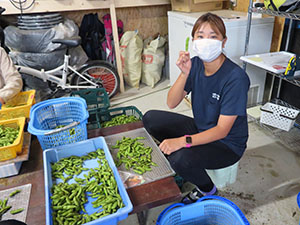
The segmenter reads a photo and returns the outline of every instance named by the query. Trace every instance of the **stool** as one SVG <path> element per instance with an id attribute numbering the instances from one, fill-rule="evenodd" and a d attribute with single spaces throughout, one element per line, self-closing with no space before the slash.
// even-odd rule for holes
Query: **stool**
<path id="1" fill-rule="evenodd" d="M 234 164 L 228 167 L 227 167 L 220 169 L 210 170 L 206 170 L 206 171 L 217 188 L 221 188 L 226 186 L 226 185 L 234 183 L 236 180 L 238 167 L 239 161 Z"/>

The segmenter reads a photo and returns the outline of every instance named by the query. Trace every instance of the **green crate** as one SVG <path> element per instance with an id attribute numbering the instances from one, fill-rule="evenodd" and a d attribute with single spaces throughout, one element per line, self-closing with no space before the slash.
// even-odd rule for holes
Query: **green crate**
<path id="1" fill-rule="evenodd" d="M 100 125 L 104 122 L 106 122 L 112 120 L 114 117 L 122 115 L 128 115 L 126 116 L 132 115 L 136 117 L 140 120 L 142 120 L 142 113 L 134 106 L 129 106 L 127 107 L 121 107 L 105 110 L 107 111 L 100 111 L 96 109 L 93 109 L 89 110 L 89 115 L 88 126 L 87 124 L 88 129 L 95 129 L 103 127 Z"/>
<path id="2" fill-rule="evenodd" d="M 72 91 L 71 96 L 77 96 L 81 97 L 85 99 L 88 107 L 88 109 L 97 109 L 101 111 L 106 111 L 110 106 L 109 96 L 104 88 L 98 88 L 94 89 L 85 89 L 76 91 Z"/>

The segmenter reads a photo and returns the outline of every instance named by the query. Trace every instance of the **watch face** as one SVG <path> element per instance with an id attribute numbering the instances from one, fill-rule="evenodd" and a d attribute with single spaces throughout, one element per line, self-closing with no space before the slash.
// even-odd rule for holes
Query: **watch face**
<path id="1" fill-rule="evenodd" d="M 192 144 L 192 138 L 189 136 L 187 136 L 186 139 L 186 143 L 191 144 Z"/>

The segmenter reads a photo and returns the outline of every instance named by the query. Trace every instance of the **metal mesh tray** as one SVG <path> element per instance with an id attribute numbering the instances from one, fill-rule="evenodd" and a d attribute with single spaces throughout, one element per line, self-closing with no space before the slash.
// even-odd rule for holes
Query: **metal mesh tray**
<path id="1" fill-rule="evenodd" d="M 138 141 L 144 143 L 144 146 L 153 148 L 152 155 L 152 161 L 156 163 L 159 166 L 152 166 L 152 171 L 148 171 L 146 172 L 142 175 L 145 180 L 144 184 L 145 183 L 151 182 L 157 180 L 167 177 L 175 175 L 175 173 L 171 167 L 168 161 L 146 130 L 145 128 L 140 128 L 138 129 L 107 136 L 104 137 L 112 155 L 114 159 L 115 160 L 118 149 L 112 149 L 111 146 L 115 145 L 117 140 L 121 140 L 124 137 L 134 138 L 139 137 L 145 137 L 144 141 L 143 139 Z M 123 164 L 117 168 L 120 171 L 127 171 L 133 174 L 137 174 L 131 169 L 128 171 L 125 167 Z"/>

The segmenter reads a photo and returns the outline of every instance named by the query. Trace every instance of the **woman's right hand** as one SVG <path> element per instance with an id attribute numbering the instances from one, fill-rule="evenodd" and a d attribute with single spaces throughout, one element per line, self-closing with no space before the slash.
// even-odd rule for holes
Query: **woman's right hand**
<path id="1" fill-rule="evenodd" d="M 185 51 L 180 51 L 178 60 L 177 60 L 176 64 L 181 71 L 181 72 L 187 76 L 189 75 L 191 67 L 191 61 L 189 52 Z"/>

